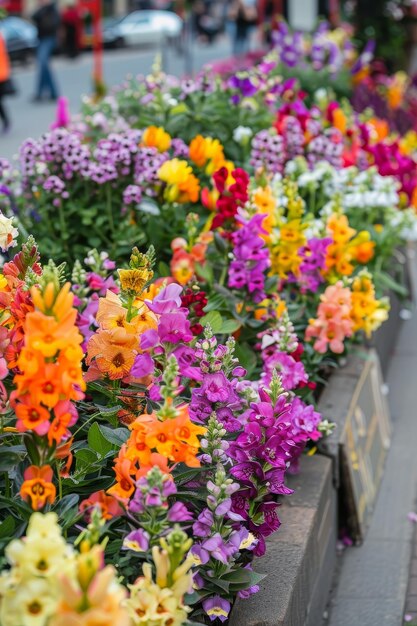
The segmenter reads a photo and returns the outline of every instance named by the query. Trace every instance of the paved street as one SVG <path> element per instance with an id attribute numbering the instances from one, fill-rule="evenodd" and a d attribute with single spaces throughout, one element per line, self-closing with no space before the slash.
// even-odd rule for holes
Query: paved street
<path id="1" fill-rule="evenodd" d="M 53 103 L 32 104 L 30 100 L 34 90 L 36 72 L 34 64 L 26 68 L 15 66 L 14 77 L 19 90 L 19 96 L 4 100 L 12 115 L 12 131 L 6 136 L 0 135 L 0 157 L 11 157 L 16 153 L 21 142 L 28 137 L 36 137 L 47 130 L 54 116 L 55 107 Z M 71 112 L 78 112 L 81 95 L 91 93 L 92 55 L 89 51 L 75 61 L 59 58 L 54 60 L 53 65 L 62 95 L 69 97 Z M 118 84 L 129 74 L 147 73 L 151 68 L 158 49 L 137 49 L 106 51 L 104 57 L 104 73 L 107 86 Z M 209 61 L 230 56 L 231 48 L 228 40 L 221 40 L 213 46 L 194 45 L 192 49 L 192 67 L 195 72 Z M 186 58 L 170 48 L 165 54 L 165 68 L 168 72 L 178 75 L 184 75 L 186 68 Z"/>
<path id="2" fill-rule="evenodd" d="M 323 622 L 323 626 L 400 626 L 403 622 L 404 608 L 415 617 L 417 611 L 417 579 L 409 589 L 407 605 L 405 602 L 411 557 L 414 550 L 412 540 L 414 528 L 408 518 L 408 513 L 416 510 L 417 458 L 415 451 L 415 443 L 417 436 L 417 424 L 415 408 L 417 404 L 417 389 L 415 383 L 415 376 L 417 368 L 417 312 L 415 306 L 412 319 L 403 323 L 396 349 L 391 357 L 387 380 L 390 392 L 389 397 L 393 427 L 393 436 L 378 499 L 366 540 L 362 546 L 348 548 L 342 557 L 339 578 L 329 607 L 330 618 Z M 413 289 L 416 294 L 417 280 L 417 253 L 412 249 Z M 416 562 L 411 573 L 417 577 Z"/>

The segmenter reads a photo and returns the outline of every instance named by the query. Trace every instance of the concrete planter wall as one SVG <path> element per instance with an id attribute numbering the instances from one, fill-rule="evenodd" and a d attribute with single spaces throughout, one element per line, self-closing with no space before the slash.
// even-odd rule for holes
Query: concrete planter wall
<path id="1" fill-rule="evenodd" d="M 318 407 L 323 416 L 337 422 L 337 428 L 331 436 L 326 439 L 320 453 L 302 459 L 299 475 L 290 477 L 288 483 L 296 492 L 285 499 L 279 511 L 282 527 L 267 540 L 267 554 L 255 562 L 255 570 L 267 575 L 260 585 L 260 592 L 247 600 L 236 602 L 231 615 L 230 626 L 316 626 L 320 624 L 328 598 L 336 561 L 336 544 L 338 532 L 338 511 L 344 507 L 352 534 L 357 541 L 363 538 L 377 492 L 381 471 L 389 441 L 389 417 L 387 428 L 371 425 L 373 416 L 385 402 L 382 392 L 378 357 L 375 350 L 363 348 L 354 356 L 350 357 L 346 366 L 336 371 L 323 393 Z M 374 488 L 358 495 L 358 487 L 354 483 L 350 498 L 356 502 L 346 502 L 346 483 L 348 479 L 345 456 L 352 453 L 346 442 L 349 420 L 355 421 L 355 417 L 362 408 L 369 416 L 369 431 L 363 439 L 364 447 L 368 448 L 370 438 L 378 430 L 380 438 L 377 442 L 378 460 L 375 471 L 369 474 Z M 354 507 L 364 497 L 366 505 L 359 516 L 352 508 L 349 513 L 349 505 Z M 363 476 L 358 468 L 359 492 Z M 364 460 L 366 468 L 372 465 L 372 458 Z M 368 385 L 372 392 L 372 403 L 368 396 Z M 377 386 L 372 373 L 377 374 Z"/>
<path id="2" fill-rule="evenodd" d="M 406 305 L 394 293 L 390 293 L 391 307 L 390 318 L 375 335 L 369 346 L 360 349 L 348 359 L 347 365 L 333 374 L 320 400 L 318 409 L 323 416 L 337 423 L 337 430 L 323 442 L 317 455 L 302 458 L 299 475 L 290 477 L 288 483 L 296 492 L 285 499 L 280 509 L 281 528 L 267 540 L 267 554 L 254 562 L 255 570 L 267 575 L 260 584 L 260 592 L 247 600 L 236 600 L 228 626 L 319 626 L 328 600 L 336 562 L 336 543 L 338 534 L 340 510 L 355 540 L 363 540 L 376 496 L 390 436 L 389 418 L 381 372 L 385 377 L 390 355 L 394 351 L 401 323 L 400 311 Z M 348 502 L 355 494 L 349 481 L 346 436 L 350 420 L 355 413 L 355 403 L 370 417 L 364 437 L 365 453 L 370 453 L 366 465 L 373 464 L 373 472 L 368 473 L 374 489 L 367 493 L 366 511 L 359 516 L 348 508 L 356 503 Z M 416 299 L 413 287 L 416 283 L 412 260 L 415 255 L 415 247 L 411 245 L 408 249 L 398 252 L 398 259 L 403 266 L 405 281 L 409 288 L 412 301 Z M 376 445 L 372 446 L 372 431 L 376 428 L 373 416 L 379 413 L 381 418 L 378 422 L 379 436 Z M 373 458 L 376 451 L 378 459 Z"/>

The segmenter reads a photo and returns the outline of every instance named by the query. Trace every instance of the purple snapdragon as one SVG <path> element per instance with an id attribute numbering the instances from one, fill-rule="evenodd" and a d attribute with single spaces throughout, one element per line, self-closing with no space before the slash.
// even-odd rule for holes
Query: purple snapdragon
<path id="1" fill-rule="evenodd" d="M 253 302 L 258 303 L 266 298 L 265 287 L 265 283 L 266 273 L 270 265 L 270 259 L 269 252 L 261 235 L 266 233 L 262 226 L 265 215 L 256 214 L 247 222 L 238 218 L 244 226 L 232 234 L 233 250 L 233 259 L 229 268 L 229 275 L 228 286 L 231 288 L 241 289 L 245 288 L 248 292 Z"/>

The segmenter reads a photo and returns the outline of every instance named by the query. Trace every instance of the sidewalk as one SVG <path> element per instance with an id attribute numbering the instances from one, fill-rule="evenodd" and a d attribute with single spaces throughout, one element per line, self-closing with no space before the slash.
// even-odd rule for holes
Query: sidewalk
<path id="1" fill-rule="evenodd" d="M 412 320 L 403 322 L 396 349 L 391 358 L 387 379 L 393 429 L 392 441 L 378 498 L 370 527 L 363 545 L 346 549 L 340 559 L 340 569 L 330 602 L 327 619 L 323 620 L 323 626 L 401 626 L 403 622 L 411 556 L 415 556 L 411 580 L 415 610 L 411 611 L 411 603 L 407 602 L 407 611 L 417 616 L 417 547 L 413 545 L 414 525 L 408 520 L 408 513 L 416 510 L 417 478 L 417 313 L 414 307 Z M 415 293 L 417 284 L 417 258 L 413 258 L 412 277 Z"/>

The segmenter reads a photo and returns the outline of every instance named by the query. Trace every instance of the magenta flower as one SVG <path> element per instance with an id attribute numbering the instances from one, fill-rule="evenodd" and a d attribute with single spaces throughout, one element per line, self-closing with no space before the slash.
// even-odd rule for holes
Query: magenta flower
<path id="1" fill-rule="evenodd" d="M 199 515 L 196 522 L 193 525 L 193 535 L 200 537 L 207 537 L 210 535 L 211 529 L 214 523 L 213 513 L 206 507 Z"/>
<path id="2" fill-rule="evenodd" d="M 203 384 L 201 390 L 210 402 L 226 402 L 230 399 L 231 393 L 231 389 L 230 384 L 225 375 L 222 371 L 221 371 L 209 374 L 206 374 L 203 379 Z"/>
<path id="3" fill-rule="evenodd" d="M 149 309 L 155 313 L 161 315 L 175 311 L 181 308 L 181 295 L 183 288 L 180 284 L 172 283 L 159 292 L 152 302 L 148 300 L 145 301 Z"/>
<path id="4" fill-rule="evenodd" d="M 154 362 L 151 356 L 146 353 L 136 355 L 135 360 L 130 372 L 131 375 L 137 378 L 142 378 L 147 376 L 153 373 L 155 368 Z"/>
<path id="5" fill-rule="evenodd" d="M 193 339 L 193 334 L 190 328 L 190 322 L 183 313 L 164 313 L 160 318 L 158 327 L 158 331 L 161 343 L 172 343 L 174 344 L 182 342 L 187 343 Z"/>
<path id="6" fill-rule="evenodd" d="M 190 521 L 194 518 L 192 514 L 182 502 L 178 501 L 173 504 L 168 513 L 168 520 L 175 523 L 182 522 Z"/>

